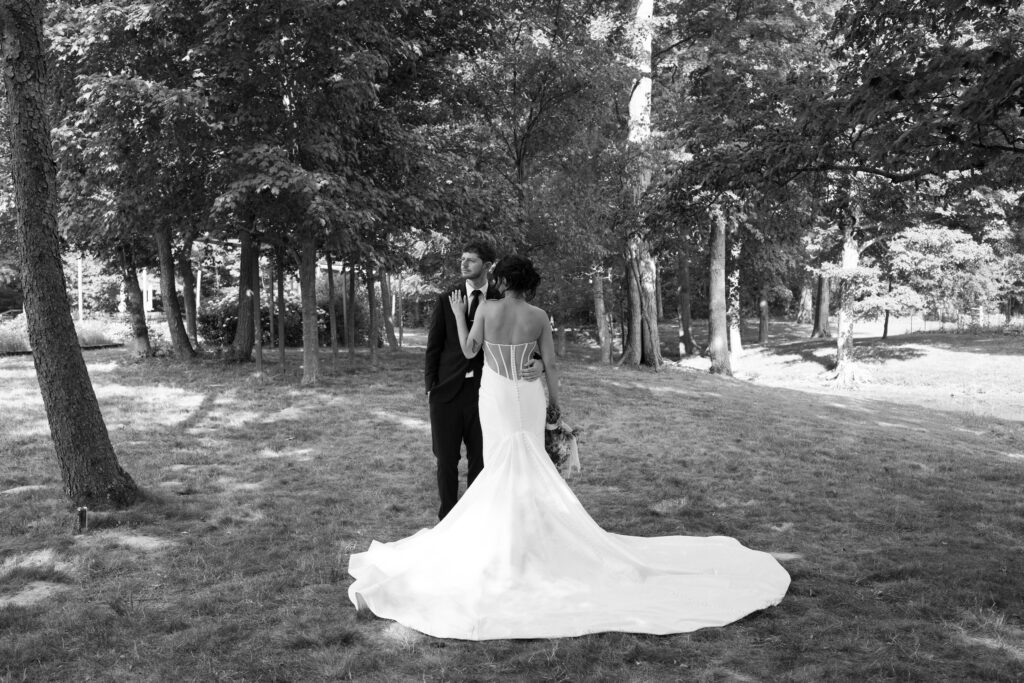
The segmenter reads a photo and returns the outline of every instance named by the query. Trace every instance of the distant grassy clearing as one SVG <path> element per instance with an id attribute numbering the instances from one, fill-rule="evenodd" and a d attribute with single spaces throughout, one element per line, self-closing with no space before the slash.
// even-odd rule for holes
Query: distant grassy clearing
<path id="1" fill-rule="evenodd" d="M 268 356 L 269 384 L 254 383 L 251 368 L 216 363 L 126 362 L 120 351 L 89 352 L 90 368 L 120 460 L 147 490 L 151 499 L 129 512 L 96 517 L 91 532 L 77 537 L 58 482 L 29 357 L 0 358 L 0 509 L 0 601 L 23 595 L 22 604 L 0 603 L 0 680 L 338 680 L 761 680 L 1018 680 L 1024 661 L 1024 501 L 1024 421 L 995 419 L 975 402 L 936 408 L 873 398 L 877 381 L 854 393 L 830 393 L 820 378 L 821 364 L 785 349 L 752 351 L 744 359 L 757 384 L 678 367 L 659 374 L 596 366 L 581 346 L 563 366 L 566 411 L 583 429 L 584 474 L 572 484 L 592 516 L 608 530 L 633 534 L 726 534 L 782 557 L 795 582 L 782 605 L 727 627 L 667 638 L 607 634 L 574 639 L 472 643 L 432 640 L 377 618 L 357 617 L 346 598 L 348 555 L 375 539 L 392 540 L 433 523 L 436 507 L 434 467 L 422 394 L 422 348 L 382 354 L 375 370 L 363 355 L 332 367 L 325 353 L 325 384 L 315 389 L 299 388 L 297 355 L 283 376 Z M 953 364 L 927 365 L 933 352 L 970 353 L 973 377 L 991 377 L 992 393 L 1013 398 L 1020 354 L 980 354 L 995 342 L 962 343 L 925 335 L 892 343 L 923 355 L 895 354 L 889 345 L 871 344 L 875 376 L 916 378 L 922 384 L 947 382 Z"/>

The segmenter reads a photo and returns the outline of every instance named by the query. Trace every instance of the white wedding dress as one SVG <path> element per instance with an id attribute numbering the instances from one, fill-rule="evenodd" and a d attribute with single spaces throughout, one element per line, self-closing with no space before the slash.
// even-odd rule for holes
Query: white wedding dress
<path id="1" fill-rule="evenodd" d="M 607 533 L 587 513 L 546 454 L 543 441 L 546 401 L 541 381 L 521 381 L 516 374 L 535 344 L 502 345 L 485 342 L 485 368 L 480 389 L 479 410 L 484 440 L 484 469 L 450 513 L 434 527 L 389 544 L 373 541 L 367 551 L 350 556 L 349 572 L 355 579 L 348 593 L 355 606 L 432 636 L 473 640 L 562 637 L 609 631 L 666 634 L 724 625 L 779 602 L 789 586 L 789 575 L 770 554 L 746 548 L 733 538 L 672 536 L 646 538 Z"/>

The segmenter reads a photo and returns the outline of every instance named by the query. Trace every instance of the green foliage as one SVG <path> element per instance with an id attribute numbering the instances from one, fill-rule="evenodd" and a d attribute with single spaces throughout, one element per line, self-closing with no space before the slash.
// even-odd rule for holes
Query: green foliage
<path id="1" fill-rule="evenodd" d="M 994 300 L 998 287 L 995 257 L 989 245 L 976 242 L 963 232 L 946 228 L 923 225 L 905 229 L 890 245 L 891 266 L 894 278 L 912 288 L 926 300 L 930 311 L 945 319 L 956 318 L 962 313 L 990 303 Z"/>
<path id="2" fill-rule="evenodd" d="M 235 293 L 230 293 L 205 302 L 197 317 L 198 332 L 201 340 L 215 348 L 229 346 L 236 332 L 238 309 Z M 317 312 L 318 344 L 330 345 L 329 300 L 326 277 L 319 277 L 317 284 Z M 300 347 L 302 343 L 302 311 L 300 302 L 287 299 L 285 305 L 285 346 Z M 356 342 L 361 344 L 367 342 L 369 313 L 365 290 L 359 289 L 357 293 L 354 315 L 356 330 Z M 335 305 L 339 337 L 343 335 L 342 281 L 336 280 Z M 261 302 L 261 321 L 264 343 L 270 343 L 270 312 L 267 299 L 263 298 Z M 274 336 L 278 335 L 278 302 L 274 301 Z M 344 337 L 338 340 L 344 344 Z"/>
<path id="3" fill-rule="evenodd" d="M 118 312 L 121 301 L 122 278 L 117 272 L 113 272 L 103 263 L 87 255 L 82 255 L 82 290 L 84 310 L 90 313 L 114 314 Z M 64 268 L 65 279 L 68 290 L 68 300 L 73 309 L 77 311 L 78 297 L 78 257 L 73 252 L 65 259 Z"/>

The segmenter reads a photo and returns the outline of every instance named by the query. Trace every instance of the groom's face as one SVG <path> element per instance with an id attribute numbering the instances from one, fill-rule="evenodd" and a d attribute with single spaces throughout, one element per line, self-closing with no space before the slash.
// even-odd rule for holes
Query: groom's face
<path id="1" fill-rule="evenodd" d="M 486 270 L 491 264 L 482 260 L 479 255 L 474 252 L 463 252 L 461 258 L 461 273 L 464 278 L 468 280 L 473 280 L 478 278 L 486 272 Z"/>

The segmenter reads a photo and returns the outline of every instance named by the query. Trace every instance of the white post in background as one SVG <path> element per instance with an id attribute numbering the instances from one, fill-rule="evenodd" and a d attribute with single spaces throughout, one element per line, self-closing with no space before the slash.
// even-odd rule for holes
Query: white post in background
<path id="1" fill-rule="evenodd" d="M 143 309 L 144 314 L 152 310 L 152 300 L 148 272 L 148 268 L 141 268 L 142 276 Z"/>
<path id="2" fill-rule="evenodd" d="M 202 270 L 201 262 L 197 264 L 196 270 L 195 293 L 195 302 L 196 316 L 198 317 L 201 306 L 201 292 Z"/>
<path id="3" fill-rule="evenodd" d="M 79 254 L 77 260 L 78 293 L 78 321 L 83 322 L 84 297 L 83 288 L 83 267 L 81 254 Z"/>

